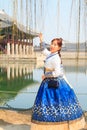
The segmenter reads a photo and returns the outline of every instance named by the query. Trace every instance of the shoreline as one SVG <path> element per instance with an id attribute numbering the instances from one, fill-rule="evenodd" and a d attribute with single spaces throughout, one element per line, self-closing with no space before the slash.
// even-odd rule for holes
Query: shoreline
<path id="1" fill-rule="evenodd" d="M 62 59 L 87 59 L 87 52 L 77 52 L 71 51 L 73 52 L 67 51 L 61 51 L 61 55 Z M 36 57 L 38 61 L 44 59 L 46 57 L 40 52 L 36 52 Z"/>
<path id="2" fill-rule="evenodd" d="M 0 109 L 0 130 L 18 130 L 16 129 L 21 130 L 30 130 L 31 122 L 31 110 L 23 111 L 18 111 L 8 110 Z M 85 129 L 83 130 L 87 130 L 87 112 L 84 112 L 86 123 Z"/>
<path id="3" fill-rule="evenodd" d="M 39 61 L 44 60 L 45 56 L 39 51 L 36 52 L 35 51 L 33 55 L 20 55 L 22 56 L 18 55 L 12 55 L 0 54 L 0 60 L 3 61 L 7 62 L 6 61 L 8 62 L 9 61 L 19 62 L 17 61 L 21 62 L 24 61 L 24 62 L 29 61 L 27 62 L 31 61 L 29 62 L 35 62 Z M 85 59 L 86 61 L 87 57 L 87 52 L 75 52 L 71 51 L 73 52 L 65 51 L 61 51 L 61 55 L 62 59 Z"/>

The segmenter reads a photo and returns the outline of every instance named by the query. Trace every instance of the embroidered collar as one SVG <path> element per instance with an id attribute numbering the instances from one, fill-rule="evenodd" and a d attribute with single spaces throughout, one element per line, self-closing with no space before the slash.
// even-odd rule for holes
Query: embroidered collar
<path id="1" fill-rule="evenodd" d="M 59 53 L 57 52 L 53 53 L 50 53 L 49 56 L 47 56 L 46 60 L 55 55 Z"/>

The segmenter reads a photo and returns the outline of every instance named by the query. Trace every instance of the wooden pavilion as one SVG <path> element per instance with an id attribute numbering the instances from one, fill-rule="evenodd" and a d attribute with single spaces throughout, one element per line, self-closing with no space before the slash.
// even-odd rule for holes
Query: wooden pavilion
<path id="1" fill-rule="evenodd" d="M 38 33 L 34 32 L 23 25 L 12 20 L 13 19 L 9 17 L 4 11 L 0 11 L 0 52 L 3 54 L 5 54 L 12 57 L 26 57 L 26 58 L 30 56 L 32 57 L 33 53 L 33 39 L 38 36 Z"/>

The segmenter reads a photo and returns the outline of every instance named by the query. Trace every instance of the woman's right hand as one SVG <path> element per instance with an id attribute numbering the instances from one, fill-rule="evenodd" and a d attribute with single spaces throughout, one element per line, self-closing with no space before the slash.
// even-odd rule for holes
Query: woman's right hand
<path id="1" fill-rule="evenodd" d="M 40 42 L 41 44 L 43 41 L 43 34 L 41 33 L 39 34 Z"/>

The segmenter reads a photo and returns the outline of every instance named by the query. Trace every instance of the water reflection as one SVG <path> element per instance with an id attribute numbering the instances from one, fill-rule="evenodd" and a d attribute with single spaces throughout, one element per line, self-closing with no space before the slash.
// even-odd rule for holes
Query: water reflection
<path id="1" fill-rule="evenodd" d="M 37 64 L 33 63 L 15 63 L 1 64 L 0 62 L 0 106 L 3 107 L 10 107 L 15 108 L 26 109 L 31 108 L 34 102 L 34 100 L 41 82 L 41 76 L 43 73 L 43 65 L 37 66 Z M 73 87 L 77 95 L 84 110 L 87 110 L 87 104 L 83 101 L 86 101 L 87 99 L 87 64 L 87 60 L 63 60 L 64 67 L 65 73 L 67 77 L 67 78 Z"/>
<path id="2" fill-rule="evenodd" d="M 29 79 L 32 78 L 32 74 L 34 67 L 35 69 L 35 64 L 31 63 L 27 64 L 23 63 L 9 63 L 5 64 L 7 63 L 3 64 L 0 63 L 0 74 L 4 74 L 3 73 L 7 75 L 7 79 L 9 79 L 9 80 L 13 78 L 13 79 L 17 77 L 24 76 L 22 75 L 27 75 L 28 74 L 29 75 Z"/>
<path id="3" fill-rule="evenodd" d="M 19 94 L 21 89 L 26 88 L 26 86 L 34 83 L 35 81 L 33 79 L 33 71 L 35 67 L 35 64 L 29 63 L 31 64 L 19 63 L 16 64 L 12 63 L 8 64 L 4 63 L 6 64 L 0 64 L 0 105 L 3 106 L 4 104 L 4 107 L 6 103 L 11 100 L 15 98 Z"/>
<path id="4" fill-rule="evenodd" d="M 68 61 L 70 60 L 66 61 L 68 62 L 64 62 L 64 66 L 66 75 L 69 81 L 73 87 L 73 88 L 75 91 L 80 102 L 82 107 L 83 107 L 84 110 L 87 110 L 87 105 L 86 100 L 87 102 L 87 60 L 77 60 L 79 61 L 75 60 Z"/>

